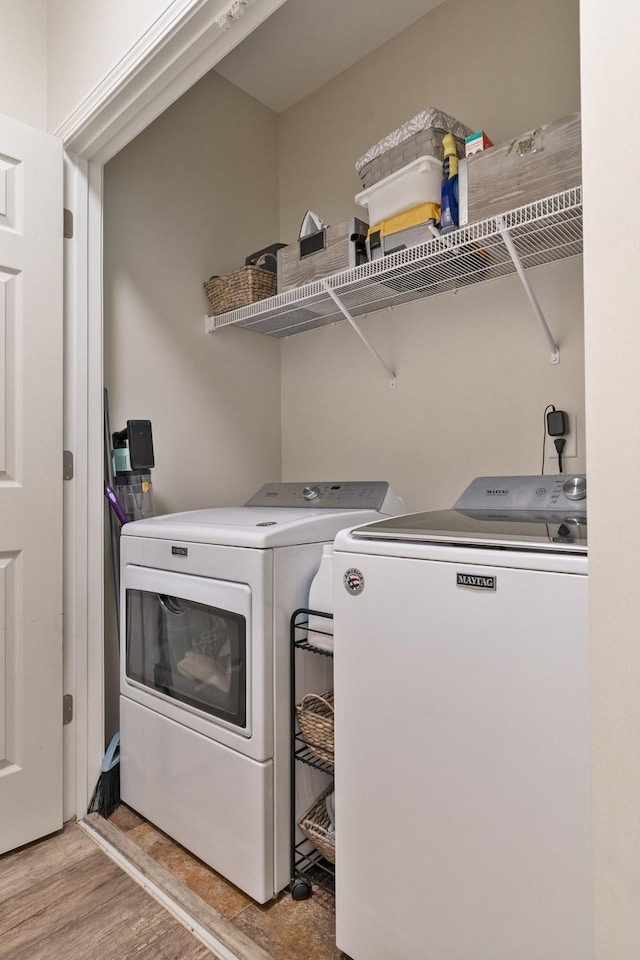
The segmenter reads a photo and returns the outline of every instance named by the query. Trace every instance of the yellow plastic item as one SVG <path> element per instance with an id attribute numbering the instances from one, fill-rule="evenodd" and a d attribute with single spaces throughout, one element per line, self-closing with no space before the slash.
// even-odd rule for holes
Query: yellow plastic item
<path id="1" fill-rule="evenodd" d="M 451 133 L 446 133 L 443 137 L 442 141 L 444 157 L 444 161 L 449 160 L 448 173 L 447 179 L 451 180 L 452 178 L 458 174 L 458 159 L 456 146 L 454 138 Z"/>
<path id="2" fill-rule="evenodd" d="M 417 226 L 430 220 L 440 221 L 440 204 L 428 202 L 416 206 L 370 227 L 367 236 L 367 241 L 374 233 L 379 233 L 383 237 Z"/>

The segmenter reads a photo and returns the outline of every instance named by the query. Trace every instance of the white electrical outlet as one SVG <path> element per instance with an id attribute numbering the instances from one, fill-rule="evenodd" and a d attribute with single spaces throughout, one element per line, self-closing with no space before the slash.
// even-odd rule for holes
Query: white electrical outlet
<path id="1" fill-rule="evenodd" d="M 573 413 L 568 413 L 567 416 L 569 424 L 569 431 L 565 437 L 566 443 L 562 454 L 563 460 L 570 458 L 575 458 L 577 455 L 577 415 Z M 554 442 L 556 438 L 546 435 L 545 442 L 545 459 L 557 461 L 558 457 Z"/>

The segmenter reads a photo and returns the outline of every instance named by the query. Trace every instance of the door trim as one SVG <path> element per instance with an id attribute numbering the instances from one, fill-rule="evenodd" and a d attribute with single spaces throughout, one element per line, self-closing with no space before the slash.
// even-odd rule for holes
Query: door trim
<path id="1" fill-rule="evenodd" d="M 61 138 L 67 152 L 103 164 L 110 159 L 287 0 L 173 0 L 166 10 L 90 94 L 54 132 Z M 240 14 L 234 18 L 233 9 L 239 9 Z"/>
<path id="2" fill-rule="evenodd" d="M 64 635 L 64 690 L 74 696 L 75 722 L 65 727 L 64 794 L 64 819 L 84 816 L 98 777 L 104 751 L 104 599 L 103 396 L 103 165 L 108 161 L 287 0 L 174 0 L 163 14 L 54 133 L 62 139 L 65 152 L 65 204 L 74 214 L 74 238 L 65 242 L 65 376 L 64 447 L 74 453 L 75 477 L 65 484 Z"/>

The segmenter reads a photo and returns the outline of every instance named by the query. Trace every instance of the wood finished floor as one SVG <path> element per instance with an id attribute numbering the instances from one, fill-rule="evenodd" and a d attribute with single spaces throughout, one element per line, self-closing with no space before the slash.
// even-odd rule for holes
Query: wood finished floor
<path id="1" fill-rule="evenodd" d="M 213 954 L 113 862 L 74 822 L 57 834 L 0 857 L 0 958 L 10 960 L 146 960 L 211 960 Z"/>
<path id="2" fill-rule="evenodd" d="M 276 960 L 342 960 L 346 957 L 335 945 L 335 921 L 334 900 L 317 889 L 307 901 L 294 902 L 286 890 L 267 905 L 259 905 L 163 833 L 122 804 L 111 817 L 110 821 L 149 856 L 161 864 L 212 907 Z"/>

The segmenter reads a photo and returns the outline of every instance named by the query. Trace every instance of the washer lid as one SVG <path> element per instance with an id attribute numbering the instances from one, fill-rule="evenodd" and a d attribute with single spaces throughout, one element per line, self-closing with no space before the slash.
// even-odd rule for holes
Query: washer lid
<path id="1" fill-rule="evenodd" d="M 172 514 L 126 523 L 120 535 L 186 542 L 258 548 L 263 548 L 331 541 L 340 529 L 380 518 L 381 514 L 374 510 L 341 510 L 275 507 L 243 507 L 214 508 Z"/>
<path id="2" fill-rule="evenodd" d="M 352 530 L 352 537 L 365 539 L 444 543 L 484 547 L 555 552 L 587 553 L 587 518 L 576 510 L 572 513 L 523 511 L 499 514 L 486 511 L 454 510 L 419 513 L 381 520 Z"/>
<path id="3" fill-rule="evenodd" d="M 524 475 L 479 477 L 473 480 L 456 502 L 452 510 L 412 514 L 381 521 L 353 530 L 353 538 L 442 543 L 484 547 L 555 552 L 587 553 L 587 522 L 586 479 L 584 475 Z"/>

